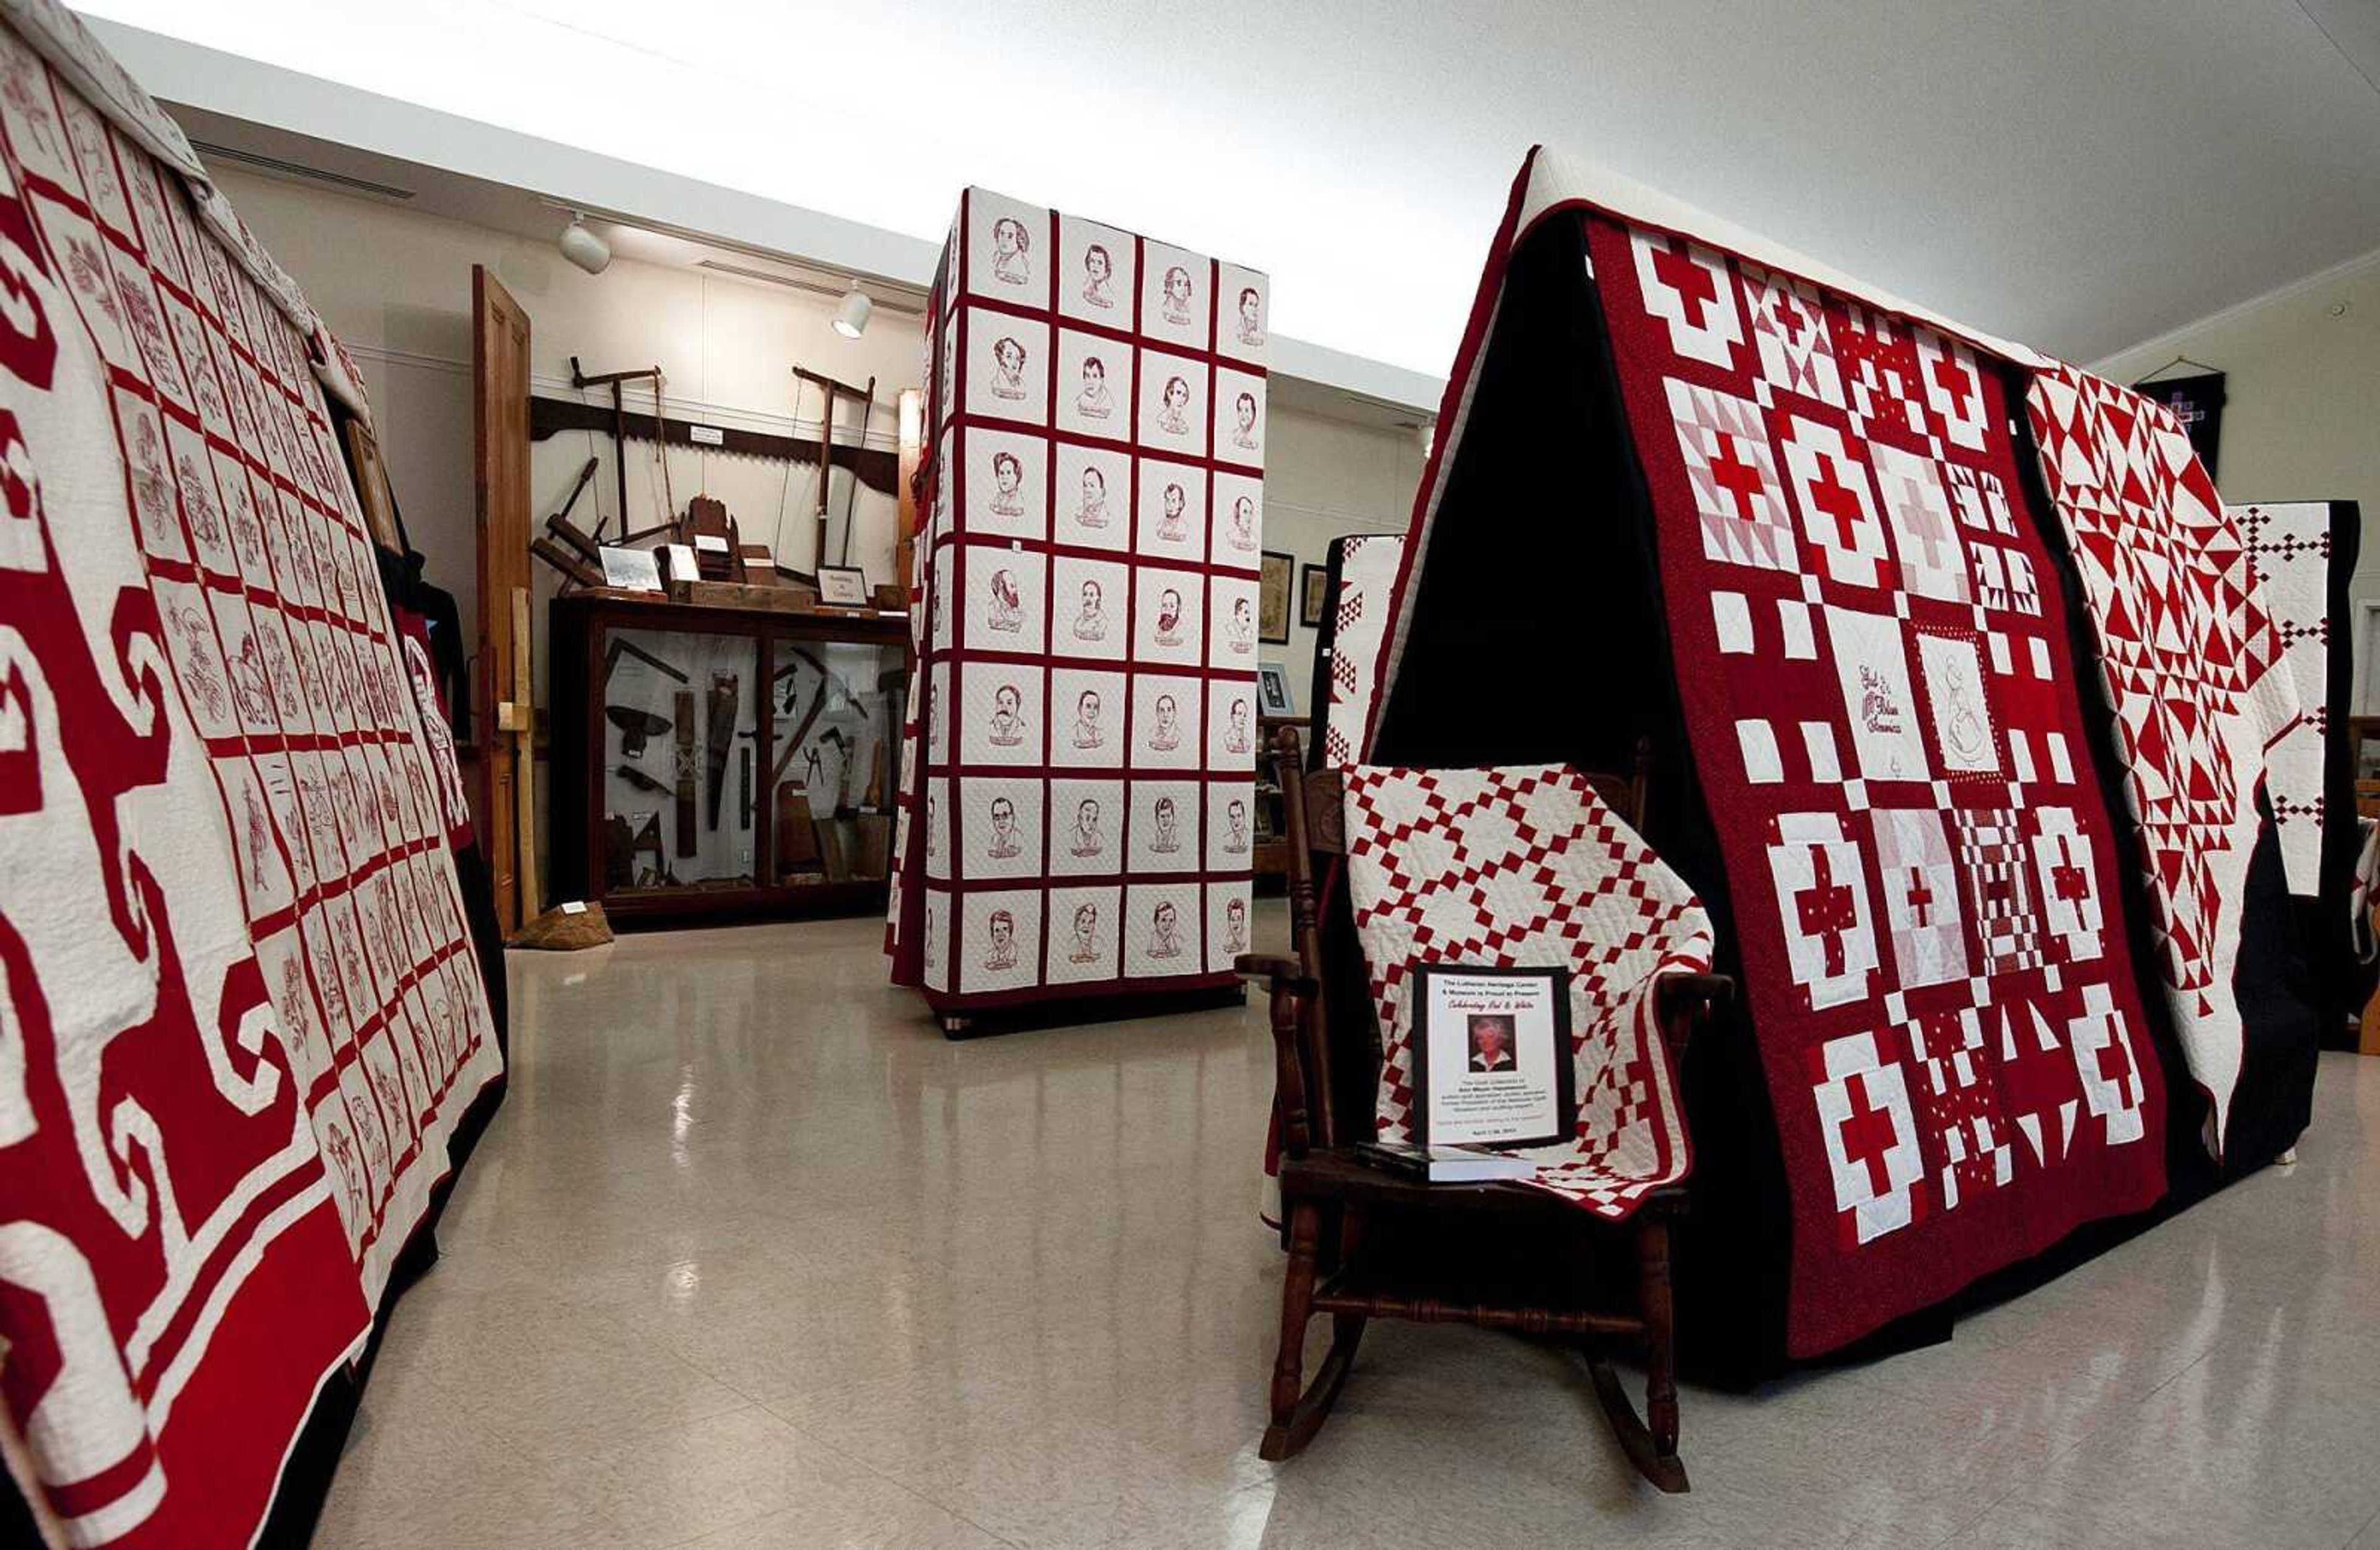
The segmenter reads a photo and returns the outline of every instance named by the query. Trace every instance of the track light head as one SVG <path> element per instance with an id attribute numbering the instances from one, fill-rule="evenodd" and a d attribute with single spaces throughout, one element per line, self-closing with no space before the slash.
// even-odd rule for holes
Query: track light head
<path id="1" fill-rule="evenodd" d="M 571 223 L 560 236 L 557 245 L 564 257 L 577 267 L 591 275 L 601 273 L 612 260 L 611 246 L 585 225 L 583 215 L 574 212 Z"/>
<path id="2" fill-rule="evenodd" d="M 856 339 L 864 333 L 872 313 L 872 300 L 854 283 L 840 302 L 831 325 L 837 333 L 846 338 Z"/>

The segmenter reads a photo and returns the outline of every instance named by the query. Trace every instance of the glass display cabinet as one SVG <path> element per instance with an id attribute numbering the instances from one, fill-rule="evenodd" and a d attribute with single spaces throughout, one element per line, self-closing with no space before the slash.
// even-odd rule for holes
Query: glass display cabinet
<path id="1" fill-rule="evenodd" d="M 897 615 L 778 612 L 610 596 L 565 595 L 552 602 L 550 701 L 552 896 L 600 900 L 614 921 L 629 926 L 706 918 L 881 910 L 888 887 L 902 710 L 908 668 L 908 624 Z"/>

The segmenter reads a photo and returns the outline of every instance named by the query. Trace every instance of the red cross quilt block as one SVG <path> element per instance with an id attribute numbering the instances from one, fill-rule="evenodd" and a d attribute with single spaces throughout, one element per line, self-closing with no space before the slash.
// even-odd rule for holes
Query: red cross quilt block
<path id="1" fill-rule="evenodd" d="M 2121 931 L 2107 928 L 2116 850 L 2089 761 L 2057 589 L 2039 585 L 2049 559 L 2022 503 L 2001 370 L 1965 342 L 1674 235 L 1588 214 L 1587 245 L 1623 403 L 1652 499 L 1653 532 L 1687 731 L 1728 874 L 1747 1004 L 1777 1121 L 1793 1222 L 1786 1349 L 1796 1356 L 1829 1350 L 2052 1243 L 2082 1222 L 2145 1207 L 2162 1194 L 2161 1092 Z"/>
<path id="2" fill-rule="evenodd" d="M 2234 988 L 2249 862 L 2265 823 L 2255 804 L 2270 752 L 2301 720 L 2299 692 L 2264 596 L 2252 549 L 2190 446 L 2185 430 L 2167 407 L 2077 369 L 2059 364 L 2034 376 L 2026 404 L 2051 500 L 2074 556 L 2102 660 L 2102 687 L 2115 720 L 2127 806 L 2142 843 L 2161 976 L 2189 1072 L 2213 1105 L 2207 1144 L 2220 1157 L 2245 1052 L 2242 1015 Z"/>
<path id="3" fill-rule="evenodd" d="M 1354 767 L 1343 785 L 1349 895 L 1385 1042 L 1377 1113 L 1380 1135 L 1398 1142 L 1412 1138 L 1414 1037 L 1406 992 L 1412 967 L 1433 963 L 1568 969 L 1578 1120 L 1572 1144 L 1524 1152 L 1540 1164 L 1536 1184 L 1609 1220 L 1629 1217 L 1649 1191 L 1684 1177 L 1692 1162 L 1672 1070 L 1654 1018 L 1653 985 L 1661 973 L 1706 971 L 1712 949 L 1707 916 L 1689 888 L 1597 795 L 1578 771 L 1559 765 L 1466 771 Z"/>

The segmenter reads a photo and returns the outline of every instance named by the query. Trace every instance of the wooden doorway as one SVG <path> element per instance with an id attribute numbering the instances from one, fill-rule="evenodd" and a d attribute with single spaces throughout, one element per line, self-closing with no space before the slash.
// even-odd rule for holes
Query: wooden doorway
<path id="1" fill-rule="evenodd" d="M 480 812 L 498 927 L 508 938 L 539 912 L 535 877 L 532 739 L 534 720 L 528 660 L 529 540 L 529 318 L 485 266 L 473 266 L 473 342 L 479 608 L 477 693 Z"/>

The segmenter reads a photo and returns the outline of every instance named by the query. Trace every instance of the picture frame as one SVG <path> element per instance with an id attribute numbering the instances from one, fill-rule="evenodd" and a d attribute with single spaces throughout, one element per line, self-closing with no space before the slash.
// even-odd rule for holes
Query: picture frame
<path id="1" fill-rule="evenodd" d="M 1305 628 L 1318 628 L 1326 613 L 1330 599 L 1330 573 L 1327 565 L 1304 563 L 1300 575 L 1300 624 Z"/>
<path id="2" fill-rule="evenodd" d="M 1257 607 L 1258 638 L 1260 644 L 1288 644 L 1292 591 L 1296 562 L 1294 556 L 1283 551 L 1262 551 Z"/>
<path id="3" fill-rule="evenodd" d="M 822 566 L 818 571 L 820 601 L 827 605 L 840 607 L 869 607 L 872 599 L 863 569 L 856 566 Z"/>
<path id="4" fill-rule="evenodd" d="M 613 545 L 601 545 L 599 551 L 606 585 L 618 589 L 659 593 L 665 590 L 658 558 L 654 551 Z"/>
<path id="5" fill-rule="evenodd" d="M 2374 664 L 2380 661 L 2380 599 L 2360 599 L 2353 602 L 2356 615 L 2353 657 L 2355 665 L 2353 713 L 2367 715 L 2380 713 L 2380 706 L 2374 703 L 2380 696 L 2380 674 L 2374 672 Z"/>
<path id="6" fill-rule="evenodd" d="M 1295 715 L 1293 694 L 1288 679 L 1286 666 L 1278 662 L 1264 662 L 1257 667 L 1259 714 L 1268 717 L 1292 717 Z"/>
<path id="7" fill-rule="evenodd" d="M 345 430 L 356 473 L 356 487 L 367 527 L 377 545 L 394 555 L 403 556 L 407 548 L 386 475 L 385 466 L 376 438 L 360 419 L 349 419 Z"/>
<path id="8" fill-rule="evenodd" d="M 1412 1033 L 1415 1143 L 1426 1148 L 1436 1145 L 1514 1148 L 1551 1145 L 1570 1140 L 1577 1122 L 1567 969 L 1432 963 L 1416 965 L 1408 980 Z"/>
<path id="9" fill-rule="evenodd" d="M 2349 735 L 2354 780 L 2360 782 L 2380 782 L 2380 715 L 2358 715 L 2348 718 Z"/>

